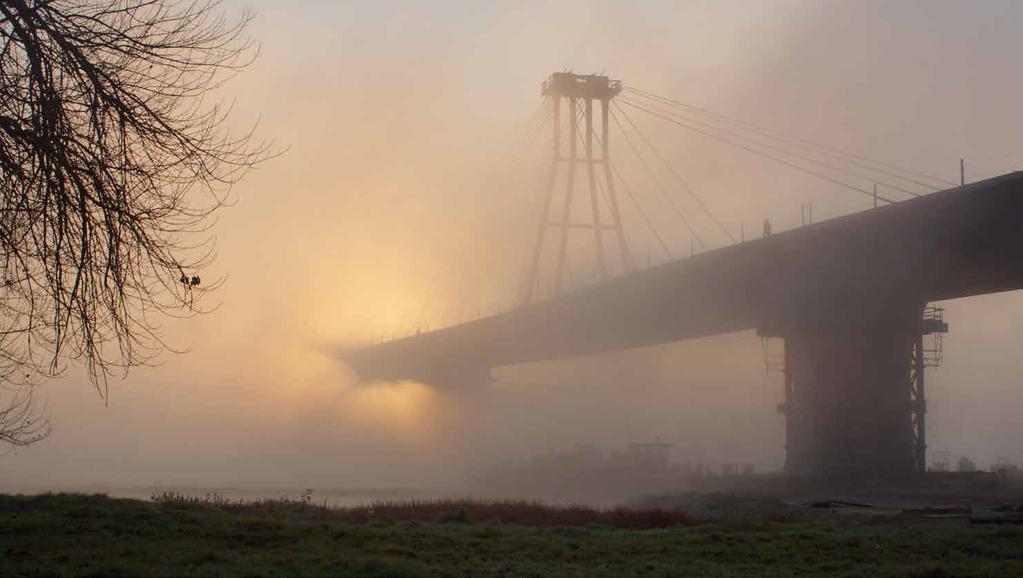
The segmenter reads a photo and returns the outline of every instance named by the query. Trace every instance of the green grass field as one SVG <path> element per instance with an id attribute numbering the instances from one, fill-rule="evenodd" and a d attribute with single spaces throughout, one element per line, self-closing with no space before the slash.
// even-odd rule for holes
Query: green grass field
<path id="1" fill-rule="evenodd" d="M 612 516 L 579 510 L 563 515 L 530 505 L 534 512 L 523 514 L 510 505 L 498 508 L 469 504 L 414 505 L 403 508 L 331 511 L 290 501 L 249 505 L 194 503 L 178 500 L 147 502 L 78 495 L 0 496 L 0 577 L 125 577 L 129 576 L 192 577 L 294 577 L 545 576 L 652 577 L 737 576 L 935 577 L 956 576 L 1023 576 L 1023 529 L 1017 526 L 973 525 L 962 519 L 825 520 L 794 522 L 742 522 L 692 523 L 681 515 Z M 513 524 L 504 520 L 526 521 L 540 525 Z"/>

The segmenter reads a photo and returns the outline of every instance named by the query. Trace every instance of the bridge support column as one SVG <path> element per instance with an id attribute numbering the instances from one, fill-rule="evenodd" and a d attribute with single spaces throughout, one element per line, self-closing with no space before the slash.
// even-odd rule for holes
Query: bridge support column
<path id="1" fill-rule="evenodd" d="M 784 331 L 786 354 L 786 400 L 783 408 L 786 418 L 786 472 L 795 475 L 820 476 L 844 481 L 906 479 L 918 470 L 920 464 L 914 427 L 914 398 L 911 377 L 921 333 L 920 320 L 923 307 L 913 305 L 831 312 L 839 319 L 815 320 Z"/>

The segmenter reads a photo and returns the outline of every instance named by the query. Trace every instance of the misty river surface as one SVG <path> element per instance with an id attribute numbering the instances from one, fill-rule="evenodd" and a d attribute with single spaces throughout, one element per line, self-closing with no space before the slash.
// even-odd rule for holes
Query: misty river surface
<path id="1" fill-rule="evenodd" d="M 151 501 L 162 496 L 171 496 L 215 503 L 250 503 L 267 500 L 283 500 L 302 501 L 306 496 L 310 504 L 334 508 L 343 508 L 364 506 L 380 502 L 399 502 L 439 498 L 445 495 L 438 492 L 413 489 L 333 489 L 320 490 L 301 488 L 254 488 L 157 487 L 153 488 L 135 487 L 112 488 L 104 487 L 84 487 L 80 488 L 28 489 L 15 490 L 14 493 L 37 494 L 64 492 L 87 494 L 101 494 L 116 498 Z"/>

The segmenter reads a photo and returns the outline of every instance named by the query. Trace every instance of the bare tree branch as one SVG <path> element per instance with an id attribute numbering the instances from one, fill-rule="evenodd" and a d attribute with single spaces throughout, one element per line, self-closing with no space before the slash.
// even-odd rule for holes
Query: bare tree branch
<path id="1" fill-rule="evenodd" d="M 108 376 L 146 363 L 165 348 L 151 314 L 193 314 L 199 298 L 217 284 L 201 284 L 198 274 L 212 259 L 213 244 L 207 236 L 213 212 L 226 203 L 232 185 L 271 153 L 268 143 L 255 142 L 251 131 L 236 135 L 226 127 L 231 107 L 209 101 L 224 82 L 251 62 L 258 51 L 243 33 L 252 15 L 227 20 L 218 0 L 0 0 L 0 287 L 0 360 L 25 369 L 24 374 L 57 375 L 67 361 L 81 362 L 105 397 Z M 23 418 L 24 402 L 15 400 L 0 417 L 0 440 L 33 439 L 17 428 L 12 439 L 3 437 L 7 416 Z"/>

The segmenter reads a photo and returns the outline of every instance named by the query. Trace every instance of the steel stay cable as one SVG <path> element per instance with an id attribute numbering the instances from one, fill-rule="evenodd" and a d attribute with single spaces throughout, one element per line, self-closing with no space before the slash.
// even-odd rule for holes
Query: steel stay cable
<path id="1" fill-rule="evenodd" d="M 624 87 L 626 91 L 673 106 L 686 109 L 694 113 L 708 116 L 724 122 L 741 126 L 749 130 L 783 142 L 788 142 L 790 146 L 795 146 L 827 155 L 844 159 L 851 164 L 922 186 L 937 190 L 941 187 L 878 168 L 877 166 L 886 167 L 890 169 L 950 186 L 955 186 L 959 183 L 939 177 L 904 167 L 885 161 L 868 157 L 833 146 L 815 142 L 804 138 L 761 126 L 676 100 L 661 96 L 632 87 Z"/>
<path id="2" fill-rule="evenodd" d="M 615 213 L 613 204 L 603 181 L 599 177 L 592 180 L 604 202 L 604 205 L 608 213 L 611 213 L 613 222 Z M 630 266 L 634 267 L 634 263 L 628 245 L 625 241 L 624 231 L 622 231 L 619 245 L 620 255 L 622 260 L 623 270 L 627 271 Z M 595 128 L 592 126 L 590 132 L 594 141 L 598 147 L 603 147 L 603 143 Z M 622 227 L 619 215 L 618 228 Z M 658 233 L 654 232 L 655 236 Z"/>
<path id="3" fill-rule="evenodd" d="M 681 184 L 684 189 L 694 200 L 705 214 L 722 230 L 732 243 L 736 242 L 735 238 L 727 228 L 718 220 L 692 188 L 670 164 L 667 160 L 657 149 L 620 106 L 616 104 L 616 107 L 621 114 L 673 177 Z M 613 108 L 612 112 L 615 123 L 625 132 Z"/>
<path id="4" fill-rule="evenodd" d="M 818 178 L 849 189 L 874 198 L 876 193 L 870 190 L 845 182 L 816 171 L 764 152 L 714 133 L 686 124 L 673 117 L 662 114 L 636 104 L 626 102 L 632 107 L 690 130 L 721 141 L 754 154 L 770 159 L 789 167 L 817 177 Z M 881 195 L 876 195 L 877 199 L 890 204 L 898 202 Z"/>
<path id="5" fill-rule="evenodd" d="M 545 98 L 532 112 L 525 123 L 518 130 L 513 132 L 512 142 L 494 168 L 486 173 L 481 180 L 485 189 L 494 179 L 509 181 L 509 173 L 520 174 L 516 169 L 520 168 L 530 155 L 535 153 L 531 144 L 548 124 L 548 116 L 547 111 L 553 106 L 550 98 Z M 462 247 L 459 253 L 463 258 L 466 253 L 466 247 Z"/>
<path id="6" fill-rule="evenodd" d="M 548 118 L 544 117 L 537 124 L 530 136 L 522 142 L 519 153 L 513 160 L 511 167 L 519 167 L 524 163 L 528 162 L 531 164 L 525 168 L 528 170 L 538 153 L 545 155 L 550 143 L 540 147 L 539 151 L 535 150 L 533 144 L 536 139 L 545 132 L 550 123 Z"/>
<path id="7" fill-rule="evenodd" d="M 617 166 L 611 161 L 610 166 L 625 190 L 628 197 L 657 241 L 659 245 L 669 259 L 673 259 L 674 257 L 648 215 L 642 208 L 635 196 L 631 188 L 625 180 Z"/>
<path id="8" fill-rule="evenodd" d="M 959 184 L 947 179 L 900 166 L 892 163 L 858 154 L 829 145 L 819 143 L 780 131 L 759 126 L 750 122 L 734 118 L 699 107 L 658 95 L 632 87 L 624 87 L 627 91 L 674 106 L 686 109 L 694 113 L 706 115 L 724 122 L 745 127 L 746 129 L 783 142 L 789 142 L 791 146 L 796 146 L 843 159 L 852 164 L 933 189 L 940 189 L 941 187 L 877 168 L 877 166 L 885 167 L 939 183 L 943 186 L 955 186 Z"/>
<path id="9" fill-rule="evenodd" d="M 533 279 L 529 280 L 524 286 L 524 292 L 531 293 L 540 289 L 540 275 L 536 275 Z M 554 165 L 548 170 L 557 171 L 556 167 L 560 162 L 561 151 L 554 151 L 552 142 L 551 153 L 554 158 Z M 583 117 L 583 110 L 577 109 L 574 118 L 569 117 L 569 121 L 578 127 Z M 544 230 L 548 226 L 546 223 L 551 215 L 547 214 L 540 214 L 541 230 Z M 555 107 L 554 98 L 548 97 L 544 100 L 548 105 L 545 110 L 550 111 Z M 549 115 L 545 114 L 545 120 L 542 126 L 547 126 L 546 119 L 550 118 L 552 123 L 556 121 L 553 118 L 553 114 Z M 525 270 L 530 266 L 527 264 L 523 266 L 525 276 Z M 561 121 L 562 117 L 559 114 L 557 121 Z M 558 126 L 559 131 L 564 126 Z M 545 150 L 549 147 L 545 146 L 542 148 Z M 543 213 L 542 209 L 538 212 Z"/>
<path id="10" fill-rule="evenodd" d="M 551 104 L 549 98 L 545 98 L 534 110 L 523 125 L 513 136 L 511 150 L 517 151 L 524 141 L 528 141 L 536 132 L 537 126 L 542 124 L 546 119 L 545 111 L 549 108 Z"/>
<path id="11" fill-rule="evenodd" d="M 529 155 L 532 147 L 527 145 L 531 144 L 543 130 L 547 126 L 548 116 L 545 112 L 552 106 L 549 99 L 546 99 L 544 103 L 535 111 L 526 130 L 523 130 L 515 144 L 509 151 L 502 163 L 510 168 L 521 164 L 522 158 Z"/>
<path id="12" fill-rule="evenodd" d="M 609 165 L 612 171 L 622 185 L 628 197 L 637 211 L 643 219 L 651 233 L 652 233 L 669 259 L 674 258 L 666 244 L 647 214 L 643 209 L 641 205 L 636 198 L 631 188 L 614 162 L 609 161 Z M 599 137 L 595 137 L 600 145 Z"/>
<path id="13" fill-rule="evenodd" d="M 670 193 L 657 177 L 623 126 L 618 120 L 613 108 L 611 108 L 611 115 L 616 125 L 644 169 L 651 178 L 658 189 L 676 214 L 681 220 L 703 250 L 706 250 L 706 245 L 684 214 L 672 198 Z"/>
<path id="14" fill-rule="evenodd" d="M 758 146 L 811 163 L 825 167 L 836 172 L 843 173 L 896 190 L 914 197 L 919 197 L 920 193 L 907 189 L 895 184 L 880 180 L 871 175 L 859 172 L 796 152 L 791 151 L 772 144 L 754 139 L 732 130 L 714 125 L 698 119 L 694 119 L 661 109 L 654 108 L 657 112 L 675 117 L 681 120 L 700 124 L 712 130 L 721 132 L 729 135 L 752 146 Z M 620 101 L 634 107 L 641 105 L 627 98 L 619 98 Z"/>
<path id="15" fill-rule="evenodd" d="M 523 145 L 529 144 L 541 131 L 546 122 L 544 112 L 550 105 L 550 99 L 545 99 L 541 104 L 537 106 L 519 130 L 515 132 L 512 138 L 513 143 L 506 151 L 502 158 L 494 169 L 481 179 L 485 183 L 489 182 L 494 174 L 500 174 L 505 167 L 511 168 L 519 164 L 523 155 Z M 416 326 L 418 331 L 427 321 L 436 321 L 436 314 L 432 314 L 427 311 L 418 314 L 419 321 Z M 433 303 L 440 301 L 437 297 L 438 289 L 434 288 L 431 296 L 422 308 L 428 310 Z M 441 323 L 443 323 L 444 312 L 441 312 Z M 413 316 L 403 316 L 402 324 L 406 323 L 404 318 Z M 464 246 L 460 253 L 464 256 L 465 252 Z"/>
<path id="16" fill-rule="evenodd" d="M 687 114 L 697 115 L 701 114 L 727 124 L 736 125 L 748 131 L 774 140 L 787 147 L 798 148 L 823 156 L 829 156 L 845 163 L 936 191 L 942 187 L 874 166 L 870 162 L 936 181 L 948 185 L 958 184 L 943 179 L 880 161 L 875 160 L 801 138 L 758 126 L 754 124 L 715 113 L 711 111 L 634 89 L 629 89 L 633 94 L 653 100 L 659 104 L 671 106 L 685 110 Z M 682 117 L 721 130 L 729 130 L 716 126 L 708 121 L 690 117 Z M 882 183 L 889 187 L 905 191 L 896 185 Z M 856 175 L 872 180 L 877 180 L 872 176 Z"/>

